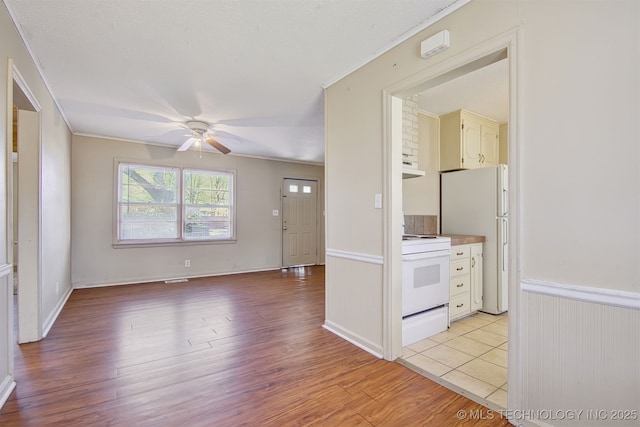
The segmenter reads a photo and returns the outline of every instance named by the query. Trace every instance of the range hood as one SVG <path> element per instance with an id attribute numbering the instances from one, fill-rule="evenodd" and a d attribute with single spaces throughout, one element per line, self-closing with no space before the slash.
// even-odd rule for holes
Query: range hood
<path id="1" fill-rule="evenodd" d="M 420 177 L 425 175 L 425 171 L 420 170 L 411 168 L 406 166 L 403 166 L 402 171 L 402 178 L 405 179 Z"/>

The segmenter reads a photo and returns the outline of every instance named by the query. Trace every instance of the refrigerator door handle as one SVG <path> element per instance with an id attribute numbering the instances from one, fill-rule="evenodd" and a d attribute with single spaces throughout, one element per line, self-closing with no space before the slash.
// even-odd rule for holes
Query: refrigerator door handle
<path id="1" fill-rule="evenodd" d="M 502 193 L 502 211 L 501 216 L 507 216 L 508 214 L 508 190 L 505 188 L 503 188 Z"/>
<path id="2" fill-rule="evenodd" d="M 509 205 L 509 187 L 507 167 L 506 165 L 502 165 L 499 169 L 499 192 L 501 189 L 501 197 L 500 216 L 507 216 L 509 208 L 508 203 Z"/>
<path id="3" fill-rule="evenodd" d="M 505 272 L 507 271 L 507 266 L 505 260 L 507 259 L 508 243 L 508 221 L 505 217 L 501 219 L 502 225 L 502 271 Z"/>

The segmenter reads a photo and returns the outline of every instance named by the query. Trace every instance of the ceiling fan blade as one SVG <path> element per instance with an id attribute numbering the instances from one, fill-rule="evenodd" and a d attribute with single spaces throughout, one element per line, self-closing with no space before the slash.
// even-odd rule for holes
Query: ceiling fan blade
<path id="1" fill-rule="evenodd" d="M 214 139 L 209 136 L 208 135 L 205 139 L 207 143 L 223 154 L 227 154 L 232 151 Z"/>
<path id="2" fill-rule="evenodd" d="M 177 150 L 178 151 L 185 151 L 189 149 L 193 143 L 197 141 L 197 139 L 192 137 L 191 137 L 182 144 Z"/>

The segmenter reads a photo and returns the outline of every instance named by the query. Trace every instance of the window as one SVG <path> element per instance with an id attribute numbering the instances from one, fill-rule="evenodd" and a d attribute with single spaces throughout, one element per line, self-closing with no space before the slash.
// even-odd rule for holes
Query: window
<path id="1" fill-rule="evenodd" d="M 233 188 L 234 182 L 234 173 L 224 172 L 128 163 L 119 163 L 118 168 L 117 239 L 117 243 L 145 243 L 226 240 L 231 240 L 234 236 Z"/>
<path id="2" fill-rule="evenodd" d="M 198 170 L 191 170 L 185 169 L 183 173 L 184 191 L 183 196 L 185 217 L 184 226 L 184 233 L 185 239 L 231 239 L 231 187 L 232 177 L 230 173 L 226 173 Z"/>

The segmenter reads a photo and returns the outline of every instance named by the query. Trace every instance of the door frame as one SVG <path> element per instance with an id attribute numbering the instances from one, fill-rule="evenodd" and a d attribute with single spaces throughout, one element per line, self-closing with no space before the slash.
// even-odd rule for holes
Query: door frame
<path id="1" fill-rule="evenodd" d="M 35 224 L 30 224 L 37 230 L 36 243 L 36 249 L 32 259 L 23 257 L 17 261 L 27 265 L 33 265 L 35 269 L 36 282 L 27 287 L 18 283 L 18 306 L 28 306 L 34 308 L 35 316 L 29 314 L 24 310 L 18 309 L 18 343 L 38 341 L 42 338 L 42 286 L 41 282 L 42 262 L 42 185 L 40 173 L 42 164 L 41 154 L 42 150 L 41 130 L 42 126 L 41 108 L 40 104 L 10 57 L 8 62 L 7 93 L 7 136 L 12 129 L 13 105 L 19 95 L 21 104 L 28 103 L 30 108 L 22 108 L 18 105 L 19 109 L 37 113 L 38 128 L 37 132 L 36 159 L 37 164 L 36 177 L 38 188 L 37 194 L 33 195 L 37 209 Z M 13 265 L 13 242 L 17 236 L 13 236 L 13 223 L 19 219 L 13 217 L 13 205 L 14 201 L 13 188 L 13 166 L 11 137 L 7 137 L 6 151 L 7 191 L 7 210 L 6 214 L 7 222 L 7 249 L 8 264 Z M 14 93 L 14 84 L 19 89 L 21 93 Z M 13 266 L 12 268 L 11 280 L 13 283 Z M 18 165 L 21 160 L 18 155 Z"/>
<path id="2" fill-rule="evenodd" d="M 383 357 L 388 360 L 394 360 L 402 355 L 401 339 L 402 335 L 401 293 L 402 271 L 401 246 L 402 222 L 402 190 L 401 157 L 402 125 L 401 121 L 402 99 L 475 70 L 496 61 L 498 56 L 505 55 L 509 62 L 509 184 L 510 188 L 509 207 L 510 214 L 509 231 L 511 238 L 509 253 L 509 299 L 508 388 L 508 409 L 521 407 L 524 394 L 523 373 L 523 347 L 522 332 L 525 326 L 521 300 L 520 274 L 522 190 L 520 149 L 523 145 L 523 80 L 521 75 L 523 56 L 522 28 L 517 27 L 440 62 L 389 86 L 382 91 L 383 113 L 383 184 L 384 198 L 389 201 L 383 209 L 383 252 L 385 261 L 383 265 Z"/>

